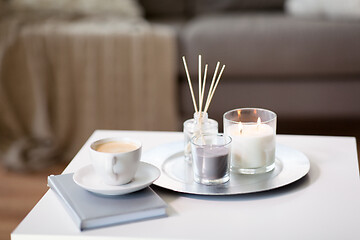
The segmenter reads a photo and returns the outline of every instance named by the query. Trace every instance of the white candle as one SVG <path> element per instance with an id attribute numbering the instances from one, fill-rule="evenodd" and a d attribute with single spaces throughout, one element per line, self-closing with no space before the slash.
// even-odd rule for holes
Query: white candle
<path id="1" fill-rule="evenodd" d="M 232 154 L 231 167 L 235 169 L 254 169 L 264 167 L 270 165 L 274 162 L 275 158 L 275 133 L 274 129 L 270 126 L 265 124 L 258 123 L 250 124 L 242 124 L 240 123 L 229 126 L 226 130 L 228 135 L 232 136 Z"/>

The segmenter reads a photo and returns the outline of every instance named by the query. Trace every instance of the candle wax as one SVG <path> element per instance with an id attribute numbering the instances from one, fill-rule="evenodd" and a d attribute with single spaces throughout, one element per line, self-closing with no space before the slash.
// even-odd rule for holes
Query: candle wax
<path id="1" fill-rule="evenodd" d="M 229 149 L 225 147 L 210 147 L 207 146 L 203 148 L 197 148 L 195 152 L 193 152 L 193 164 L 194 172 L 198 177 L 210 180 L 214 180 L 223 178 L 228 172 L 229 164 Z"/>
<path id="2" fill-rule="evenodd" d="M 264 124 L 256 125 L 258 124 L 250 124 L 252 125 L 244 124 L 242 125 L 241 132 L 239 125 L 235 124 L 228 127 L 227 132 L 233 139 L 232 146 L 232 163 L 231 161 L 232 168 L 239 169 L 254 169 L 259 168 L 270 165 L 274 162 L 275 158 L 275 133 L 272 127 L 268 125 Z"/>

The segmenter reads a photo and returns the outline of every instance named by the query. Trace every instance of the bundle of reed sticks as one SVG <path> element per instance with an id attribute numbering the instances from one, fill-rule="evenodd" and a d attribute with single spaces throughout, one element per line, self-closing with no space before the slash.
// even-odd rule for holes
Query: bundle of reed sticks
<path id="1" fill-rule="evenodd" d="M 207 113 L 208 110 L 216 89 L 218 85 L 223 72 L 225 68 L 224 64 L 221 69 L 219 74 L 218 75 L 218 70 L 221 62 L 217 62 L 216 66 L 208 92 L 206 100 L 205 105 L 204 104 L 204 96 L 206 85 L 206 81 L 208 68 L 208 64 L 205 64 L 204 75 L 205 76 L 202 76 L 202 72 L 201 55 L 199 55 L 198 58 L 198 83 L 199 87 L 198 96 L 198 101 L 199 105 L 197 107 L 197 104 L 191 80 L 186 61 L 185 56 L 182 57 L 183 62 L 186 73 L 189 86 L 194 107 L 195 112 L 203 113 Z"/>

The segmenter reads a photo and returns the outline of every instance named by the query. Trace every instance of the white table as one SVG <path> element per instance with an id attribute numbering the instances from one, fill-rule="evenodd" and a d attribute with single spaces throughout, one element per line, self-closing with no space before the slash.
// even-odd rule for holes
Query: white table
<path id="1" fill-rule="evenodd" d="M 311 169 L 306 177 L 288 186 L 267 192 L 253 194 L 229 196 L 202 196 L 182 194 L 156 187 L 153 189 L 167 202 L 169 217 L 80 232 L 75 225 L 65 209 L 53 192 L 49 190 L 18 226 L 11 235 L 11 239 L 87 239 L 91 237 L 101 239 L 251 239 L 360 239 L 360 183 L 355 138 L 344 137 L 277 135 L 277 142 L 286 145 L 301 151 L 307 155 L 311 163 Z M 143 142 L 144 151 L 165 143 L 182 140 L 182 133 L 168 132 L 110 131 L 97 130 L 90 138 L 68 166 L 63 173 L 70 173 L 89 163 L 87 148 L 91 141 L 104 137 L 120 135 L 137 138 Z"/>

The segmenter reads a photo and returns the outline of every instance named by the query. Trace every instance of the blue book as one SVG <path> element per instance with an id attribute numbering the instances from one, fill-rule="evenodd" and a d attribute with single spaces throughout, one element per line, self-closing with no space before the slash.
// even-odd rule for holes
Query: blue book
<path id="1" fill-rule="evenodd" d="M 166 210 L 167 204 L 149 187 L 139 191 L 119 196 L 104 196 L 95 194 L 87 191 L 77 185 L 73 180 L 73 174 L 54 175 L 48 176 L 48 186 L 54 191 L 66 208 L 77 226 L 81 230 L 96 228 L 113 225 L 167 216 Z"/>

